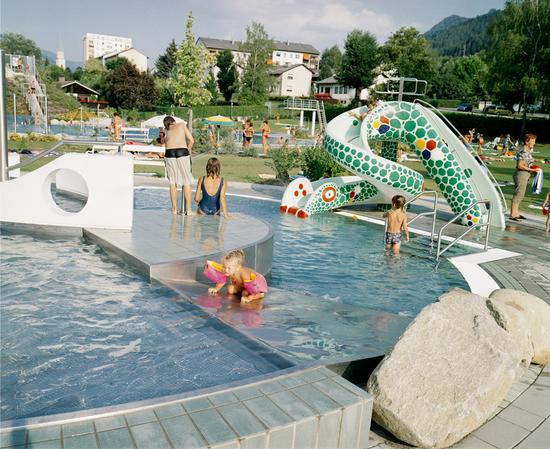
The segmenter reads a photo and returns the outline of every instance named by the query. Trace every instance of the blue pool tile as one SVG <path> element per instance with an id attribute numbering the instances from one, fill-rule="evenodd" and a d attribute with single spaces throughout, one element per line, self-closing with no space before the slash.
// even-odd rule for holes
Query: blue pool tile
<path id="1" fill-rule="evenodd" d="M 66 424 L 62 425 L 63 437 L 67 437 L 76 436 L 84 434 L 93 433 L 94 429 L 93 422 L 91 421 L 86 421 L 82 422 L 79 422 Z"/>
<path id="2" fill-rule="evenodd" d="M 227 404 L 232 403 L 238 402 L 238 398 L 231 392 L 222 392 L 224 393 L 220 393 L 212 395 L 208 398 L 212 404 L 216 407 Z"/>
<path id="3" fill-rule="evenodd" d="M 250 387 L 238 389 L 234 391 L 234 393 L 237 397 L 238 399 L 242 401 L 253 398 L 261 396 L 263 396 L 263 394 L 258 387 L 254 386 L 250 386 Z"/>
<path id="4" fill-rule="evenodd" d="M 280 409 L 267 397 L 260 397 L 262 398 L 257 398 L 246 401 L 244 403 L 252 412 L 258 418 L 268 427 L 275 427 L 285 425 L 293 420 Z"/>
<path id="5" fill-rule="evenodd" d="M 29 449 L 61 449 L 61 440 L 49 440 L 51 441 L 39 442 L 35 443 L 27 444 L 26 448 Z"/>
<path id="6" fill-rule="evenodd" d="M 19 445 L 24 445 L 26 437 L 26 430 L 18 430 L 16 431 L 1 432 L 0 437 L 0 446 L 1 448 Z"/>
<path id="7" fill-rule="evenodd" d="M 237 404 L 231 404 L 220 407 L 218 407 L 218 411 L 240 437 L 257 434 L 265 431 L 266 429 L 252 414 L 245 406 L 239 403 Z"/>
<path id="8" fill-rule="evenodd" d="M 61 439 L 61 430 L 60 426 L 50 426 L 52 427 L 37 428 L 28 430 L 28 442 L 38 442 L 52 440 L 57 440 Z"/>
<path id="9" fill-rule="evenodd" d="M 309 370 L 305 372 L 301 373 L 294 377 L 304 381 L 304 383 L 312 383 L 326 378 L 328 376 L 326 376 L 324 371 L 320 369 L 317 369 L 313 370 Z"/>
<path id="10" fill-rule="evenodd" d="M 129 426 L 132 426 L 157 421 L 157 418 L 153 410 L 149 409 L 138 412 L 125 415 L 127 421 Z"/>
<path id="11" fill-rule="evenodd" d="M 294 427 L 295 426 L 291 425 L 269 432 L 268 439 L 268 448 L 270 449 L 293 448 L 294 432 Z"/>
<path id="12" fill-rule="evenodd" d="M 138 449 L 171 449 L 169 444 L 158 422 L 152 422 L 131 427 L 131 433 L 134 438 Z"/>
<path id="13" fill-rule="evenodd" d="M 363 409 L 363 403 L 358 403 L 358 404 L 344 408 L 342 412 L 342 418 L 340 434 L 339 447 L 345 448 L 350 447 L 358 447 L 358 443 L 360 432 L 361 417 Z"/>
<path id="14" fill-rule="evenodd" d="M 252 437 L 251 437 L 241 440 L 240 444 L 241 444 L 240 448 L 243 449 L 264 449 L 266 446 L 267 435 L 260 435 Z"/>
<path id="15" fill-rule="evenodd" d="M 303 401 L 320 414 L 322 414 L 340 408 L 340 405 L 327 396 L 319 390 L 315 388 L 310 385 L 305 385 L 292 389 L 291 391 L 303 400 Z"/>
<path id="16" fill-rule="evenodd" d="M 126 422 L 123 416 L 119 415 L 118 416 L 114 416 L 96 419 L 95 422 L 96 430 L 99 432 L 111 430 L 126 427 Z"/>
<path id="17" fill-rule="evenodd" d="M 319 381 L 315 382 L 313 385 L 332 399 L 338 403 L 343 406 L 347 406 L 359 403 L 361 402 L 361 398 L 360 398 L 342 387 L 342 386 L 330 379 L 326 379 Z"/>
<path id="18" fill-rule="evenodd" d="M 306 449 L 315 448 L 316 444 L 318 427 L 318 418 L 315 417 L 308 420 L 303 420 L 295 423 L 295 429 L 294 448 L 297 449 Z M 348 447 L 344 446 L 340 446 L 344 449 L 347 449 Z M 355 446 L 348 446 L 353 447 Z"/>
<path id="19" fill-rule="evenodd" d="M 182 404 L 187 412 L 190 413 L 197 411 L 203 410 L 207 409 L 212 408 L 212 404 L 205 398 L 197 398 L 199 399 L 195 399 L 183 402 Z"/>
<path id="20" fill-rule="evenodd" d="M 259 385 L 260 390 L 266 395 L 279 392 L 285 390 L 286 387 L 285 387 L 276 381 L 273 381 L 265 383 Z"/>
<path id="21" fill-rule="evenodd" d="M 210 445 L 222 444 L 237 439 L 237 435 L 230 429 L 217 411 L 211 409 L 197 412 L 190 414 L 192 420 L 202 434 L 207 440 Z"/>
<path id="22" fill-rule="evenodd" d="M 172 417 L 182 415 L 186 413 L 181 404 L 177 402 L 176 404 L 172 404 L 160 407 L 154 410 L 155 414 L 157 415 L 159 419 L 163 419 Z"/>
<path id="23" fill-rule="evenodd" d="M 279 379 L 280 384 L 287 388 L 292 388 L 300 386 L 305 384 L 307 382 L 303 379 L 295 375 L 294 376 L 284 377 L 286 378 Z"/>
<path id="24" fill-rule="evenodd" d="M 176 449 L 197 449 L 205 447 L 207 444 L 189 417 L 190 416 L 177 416 L 160 421 L 167 434 L 172 445 Z"/>
<path id="25" fill-rule="evenodd" d="M 283 391 L 268 396 L 276 405 L 295 420 L 299 420 L 317 415 L 317 413 L 308 406 L 295 395 L 289 391 Z"/>
<path id="26" fill-rule="evenodd" d="M 340 427 L 342 416 L 340 410 L 327 414 L 320 417 L 319 427 L 318 446 L 319 449 L 332 449 L 338 447 L 338 443 Z"/>
<path id="27" fill-rule="evenodd" d="M 98 432 L 97 435 L 101 449 L 134 449 L 134 446 L 128 428 L 121 428 L 102 432 Z"/>
<path id="28" fill-rule="evenodd" d="M 95 434 L 86 434 L 78 436 L 65 438 L 63 440 L 64 445 L 64 449 L 96 449 L 98 448 L 96 440 Z"/>

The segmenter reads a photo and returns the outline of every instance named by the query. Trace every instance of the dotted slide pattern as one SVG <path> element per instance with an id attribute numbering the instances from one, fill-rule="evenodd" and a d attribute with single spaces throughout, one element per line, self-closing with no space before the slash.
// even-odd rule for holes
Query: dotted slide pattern
<path id="1" fill-rule="evenodd" d="M 329 210 L 356 202 L 362 202 L 374 196 L 378 191 L 374 186 L 366 181 L 359 181 L 339 186 L 333 182 L 328 181 L 317 189 L 312 195 L 304 209 L 305 213 L 309 215 L 325 212 Z"/>
<path id="2" fill-rule="evenodd" d="M 418 155 L 429 175 L 437 184 L 455 214 L 459 214 L 474 203 L 477 199 L 468 179 L 472 176 L 471 169 L 462 169 L 454 156 L 420 109 L 418 105 L 406 102 L 380 102 L 378 106 L 365 118 L 360 130 L 368 141 L 397 141 L 409 145 Z M 463 224 L 470 226 L 477 224 L 480 220 L 482 215 L 479 206 L 475 206 L 463 220 Z M 398 174 L 388 175 L 389 181 L 395 182 L 397 178 L 402 179 Z"/>

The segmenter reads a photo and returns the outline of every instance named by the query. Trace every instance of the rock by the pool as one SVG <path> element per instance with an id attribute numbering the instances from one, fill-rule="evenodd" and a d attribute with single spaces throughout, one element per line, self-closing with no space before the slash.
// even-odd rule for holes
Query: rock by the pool
<path id="1" fill-rule="evenodd" d="M 439 298 L 438 302 L 425 307 L 409 326 L 391 351 L 378 366 L 369 379 L 367 389 L 374 397 L 373 419 L 400 439 L 412 445 L 428 448 L 438 448 L 447 447 L 458 441 L 485 422 L 505 396 L 515 379 L 519 370 L 527 367 L 531 361 L 523 359 L 522 347 L 503 326 L 506 318 L 488 299 L 459 289 L 454 289 Z"/>
<path id="2" fill-rule="evenodd" d="M 525 321 L 530 335 L 530 342 L 533 352 L 532 362 L 539 364 L 546 364 L 550 363 L 550 306 L 543 300 L 535 296 L 528 293 L 510 289 L 500 289 L 494 291 L 490 296 L 491 301 L 503 307 L 503 309 L 508 316 L 512 327 L 520 328 L 524 326 L 523 321 Z"/>

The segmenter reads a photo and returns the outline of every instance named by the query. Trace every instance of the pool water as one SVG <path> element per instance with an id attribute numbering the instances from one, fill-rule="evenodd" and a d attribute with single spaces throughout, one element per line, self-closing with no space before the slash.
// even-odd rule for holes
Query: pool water
<path id="1" fill-rule="evenodd" d="M 426 305 L 433 302 L 450 288 L 455 287 L 467 288 L 467 284 L 458 271 L 447 261 L 436 265 L 433 258 L 422 245 L 414 244 L 414 250 L 408 250 L 407 243 L 403 245 L 402 255 L 387 255 L 382 242 L 384 229 L 380 226 L 330 213 L 312 216 L 305 220 L 279 213 L 279 202 L 231 196 L 227 196 L 228 211 L 240 212 L 266 220 L 274 229 L 274 253 L 269 285 L 292 292 L 315 296 L 322 300 L 414 317 Z M 168 197 L 165 190 L 142 189 L 135 192 L 135 209 L 166 209 L 170 207 Z"/>
<path id="2" fill-rule="evenodd" d="M 61 413 L 165 396 L 221 384 L 273 371 L 279 367 L 251 351 L 227 334 L 219 323 L 172 291 L 149 283 L 129 269 L 113 263 L 94 245 L 85 244 L 79 240 L 59 241 L 43 240 L 21 235 L 2 235 L 0 323 L 1 337 L 1 392 L 0 415 L 5 420 Z"/>

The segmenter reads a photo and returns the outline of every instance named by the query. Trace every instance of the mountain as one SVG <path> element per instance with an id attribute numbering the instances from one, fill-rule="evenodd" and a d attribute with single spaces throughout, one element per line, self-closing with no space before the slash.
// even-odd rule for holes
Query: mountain
<path id="1" fill-rule="evenodd" d="M 470 55 L 478 53 L 482 49 L 487 47 L 489 39 L 487 31 L 489 25 L 502 11 L 493 9 L 486 14 L 471 18 L 467 18 L 454 15 L 444 19 L 429 30 L 424 35 L 431 44 L 433 48 L 442 55 L 449 56 Z"/>
<path id="2" fill-rule="evenodd" d="M 55 64 L 56 60 L 56 53 L 51 51 L 41 49 L 42 54 L 43 58 L 47 59 L 51 64 Z M 82 67 L 83 63 L 80 61 L 74 61 L 66 60 L 66 67 L 68 67 L 72 72 L 77 67 Z"/>

